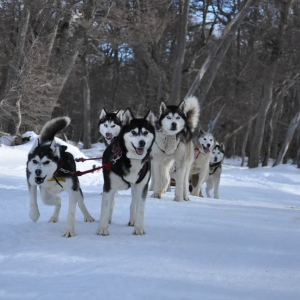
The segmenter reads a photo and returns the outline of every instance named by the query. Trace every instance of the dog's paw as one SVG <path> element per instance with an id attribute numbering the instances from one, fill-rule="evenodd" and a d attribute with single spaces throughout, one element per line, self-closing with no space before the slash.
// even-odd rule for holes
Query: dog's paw
<path id="1" fill-rule="evenodd" d="M 135 227 L 133 233 L 135 235 L 141 235 L 145 234 L 144 228 L 142 227 Z"/>
<path id="2" fill-rule="evenodd" d="M 84 218 L 84 222 L 94 222 L 95 220 L 92 216 L 88 216 Z"/>
<path id="3" fill-rule="evenodd" d="M 37 206 L 33 206 L 30 208 L 30 212 L 29 215 L 32 221 L 35 222 L 39 219 L 40 215 L 40 213 Z"/>
<path id="4" fill-rule="evenodd" d="M 181 197 L 175 196 L 174 199 L 174 201 L 178 202 L 182 202 L 184 199 Z"/>
<path id="5" fill-rule="evenodd" d="M 189 197 L 184 197 L 184 201 L 190 201 Z"/>
<path id="6" fill-rule="evenodd" d="M 193 191 L 191 194 L 191 195 L 199 197 L 201 197 L 200 192 Z"/>
<path id="7" fill-rule="evenodd" d="M 161 198 L 161 194 L 159 193 L 154 192 L 151 196 L 152 198 L 156 198 L 160 199 Z"/>
<path id="8" fill-rule="evenodd" d="M 134 221 L 129 221 L 128 224 L 128 226 L 134 226 L 135 221 L 134 223 Z"/>
<path id="9" fill-rule="evenodd" d="M 48 221 L 48 223 L 57 223 L 59 220 L 58 216 L 52 216 Z"/>
<path id="10" fill-rule="evenodd" d="M 64 237 L 68 238 L 76 236 L 75 235 L 75 233 L 73 229 L 71 230 L 66 230 L 66 231 L 63 236 Z"/>
<path id="11" fill-rule="evenodd" d="M 96 233 L 97 235 L 108 236 L 109 234 L 109 232 L 107 228 L 98 228 L 97 232 Z"/>

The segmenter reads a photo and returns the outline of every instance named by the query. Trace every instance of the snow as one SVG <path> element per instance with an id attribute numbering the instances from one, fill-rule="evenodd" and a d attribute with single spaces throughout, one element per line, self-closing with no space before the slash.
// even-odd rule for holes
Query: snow
<path id="1" fill-rule="evenodd" d="M 75 227 L 76 236 L 68 239 L 62 237 L 65 228 L 68 205 L 68 193 L 62 193 L 62 207 L 59 223 L 47 223 L 54 208 L 44 205 L 39 198 L 40 219 L 34 223 L 29 219 L 29 197 L 25 175 L 27 155 L 37 136 L 32 132 L 31 141 L 23 145 L 12 147 L 1 145 L 0 150 L 0 193 L 1 197 L 0 226 L 0 299 L 144 299 L 178 299 L 232 300 L 261 299 L 266 300 L 299 299 L 300 291 L 300 204 L 300 170 L 293 165 L 281 165 L 275 168 L 270 167 L 251 169 L 239 166 L 240 161 L 233 159 L 225 160 L 219 192 L 221 199 L 200 198 L 191 196 L 189 202 L 173 202 L 173 191 L 165 194 L 162 199 L 152 199 L 148 193 L 145 214 L 145 236 L 132 236 L 133 228 L 126 226 L 129 216 L 130 190 L 118 192 L 116 199 L 113 221 L 109 228 L 111 234 L 106 237 L 95 235 L 100 215 L 101 195 L 103 183 L 102 171 L 80 177 L 86 205 L 96 222 L 84 224 L 81 212 L 77 209 Z M 81 150 L 69 144 L 68 149 L 77 157 L 100 157 L 104 146 L 96 143 L 91 150 Z M 77 165 L 78 171 L 101 165 L 101 161 L 88 161 Z"/>

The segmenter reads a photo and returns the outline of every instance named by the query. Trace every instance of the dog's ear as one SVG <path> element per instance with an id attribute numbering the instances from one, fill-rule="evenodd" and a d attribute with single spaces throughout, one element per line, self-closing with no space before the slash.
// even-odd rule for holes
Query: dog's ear
<path id="1" fill-rule="evenodd" d="M 185 104 L 186 104 L 184 100 L 179 104 L 178 108 L 181 110 L 181 111 L 185 113 Z"/>
<path id="2" fill-rule="evenodd" d="M 52 151 L 55 155 L 57 149 L 55 141 L 55 139 L 53 139 L 50 144 L 49 147 Z"/>
<path id="3" fill-rule="evenodd" d="M 105 109 L 104 107 L 101 111 L 99 118 L 100 119 L 104 118 L 107 114 L 106 110 Z"/>
<path id="4" fill-rule="evenodd" d="M 161 116 L 162 114 L 167 108 L 167 106 L 165 102 L 163 101 L 162 100 L 160 107 L 160 109 L 159 112 Z"/>
<path id="5" fill-rule="evenodd" d="M 223 142 L 219 144 L 220 149 L 224 152 L 225 152 L 225 144 Z"/>
<path id="6" fill-rule="evenodd" d="M 37 138 L 32 147 L 30 151 L 28 152 L 31 153 L 37 148 L 41 145 L 40 144 L 39 138 Z"/>
<path id="7" fill-rule="evenodd" d="M 117 119 L 118 117 L 121 122 L 122 122 L 122 117 L 124 113 L 124 110 L 119 110 L 116 115 L 117 117 Z"/>
<path id="8" fill-rule="evenodd" d="M 201 127 L 199 130 L 199 135 L 201 135 L 205 133 L 203 129 Z"/>
<path id="9" fill-rule="evenodd" d="M 130 108 L 127 108 L 123 114 L 122 119 L 122 124 L 124 125 L 128 125 L 133 118 L 134 120 L 134 116 L 133 116 L 131 111 Z"/>
<path id="10" fill-rule="evenodd" d="M 154 126 L 155 120 L 155 116 L 151 110 L 150 109 L 144 118 L 145 120 L 149 122 L 152 126 Z"/>

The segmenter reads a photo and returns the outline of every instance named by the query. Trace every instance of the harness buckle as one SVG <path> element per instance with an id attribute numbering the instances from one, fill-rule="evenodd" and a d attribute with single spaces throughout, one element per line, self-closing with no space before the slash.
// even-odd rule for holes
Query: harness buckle
<path id="1" fill-rule="evenodd" d="M 72 173 L 74 172 L 71 172 L 62 168 L 60 168 L 59 171 L 61 171 L 67 174 L 68 173 L 74 174 Z"/>
<path id="2" fill-rule="evenodd" d="M 111 162 L 112 160 L 112 164 L 115 164 L 117 160 L 119 160 L 122 156 L 122 151 L 117 157 L 112 159 Z"/>

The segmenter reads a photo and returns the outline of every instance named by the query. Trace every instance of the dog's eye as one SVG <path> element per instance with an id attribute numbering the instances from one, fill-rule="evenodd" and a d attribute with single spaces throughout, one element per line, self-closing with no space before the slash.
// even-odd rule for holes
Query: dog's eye
<path id="1" fill-rule="evenodd" d="M 111 128 L 114 128 L 115 126 L 116 125 L 111 125 Z"/>
<path id="2" fill-rule="evenodd" d="M 35 164 L 39 163 L 35 160 L 31 161 Z"/>
<path id="3" fill-rule="evenodd" d="M 148 131 L 145 131 L 143 132 L 144 136 L 148 135 Z"/>
<path id="4" fill-rule="evenodd" d="M 167 116 L 167 119 L 171 119 L 171 117 L 169 116 Z"/>
<path id="5" fill-rule="evenodd" d="M 109 126 L 107 124 L 103 124 L 105 125 L 103 126 L 107 128 Z"/>
<path id="6" fill-rule="evenodd" d="M 177 120 L 180 119 L 180 116 L 177 116 L 176 118 Z"/>
<path id="7" fill-rule="evenodd" d="M 206 141 L 206 138 L 203 139 Z"/>
<path id="8" fill-rule="evenodd" d="M 131 133 L 134 137 L 135 136 L 138 134 L 136 132 L 132 130 Z"/>
<path id="9" fill-rule="evenodd" d="M 50 162 L 50 160 L 48 160 L 43 163 L 44 165 L 48 165 Z"/>

